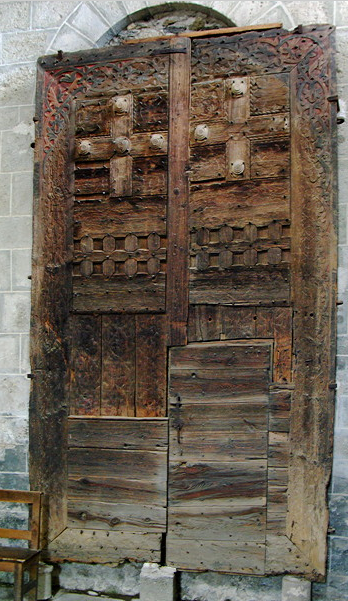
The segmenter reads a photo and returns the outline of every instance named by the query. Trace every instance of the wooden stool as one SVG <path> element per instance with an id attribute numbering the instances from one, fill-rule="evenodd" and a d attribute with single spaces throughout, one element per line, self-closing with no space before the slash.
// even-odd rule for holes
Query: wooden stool
<path id="1" fill-rule="evenodd" d="M 38 569 L 40 551 L 39 547 L 41 499 L 42 493 L 38 492 L 33 492 L 13 490 L 0 490 L 0 502 L 27 504 L 31 506 L 31 511 L 29 517 L 29 526 L 27 530 L 0 528 L 0 538 L 26 540 L 29 542 L 30 548 L 21 548 L 7 545 L 5 546 L 0 546 L 0 571 L 14 572 L 14 601 L 23 601 L 25 593 L 30 592 L 30 598 L 36 601 L 37 597 Z M 25 571 L 29 571 L 29 582 L 24 585 L 24 575 Z"/>

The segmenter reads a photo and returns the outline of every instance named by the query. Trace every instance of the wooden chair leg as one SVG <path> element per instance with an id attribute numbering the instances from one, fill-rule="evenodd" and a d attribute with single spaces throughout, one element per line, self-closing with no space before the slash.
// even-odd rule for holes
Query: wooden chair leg
<path id="1" fill-rule="evenodd" d="M 16 564 L 14 570 L 14 601 L 23 601 L 24 574 L 23 565 L 21 564 Z"/>

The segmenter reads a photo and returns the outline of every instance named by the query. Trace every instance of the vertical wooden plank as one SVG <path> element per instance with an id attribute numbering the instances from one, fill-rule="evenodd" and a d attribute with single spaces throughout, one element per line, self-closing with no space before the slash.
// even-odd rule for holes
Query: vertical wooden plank
<path id="1" fill-rule="evenodd" d="M 71 376 L 71 404 L 70 413 L 78 415 L 100 415 L 101 379 L 101 317 L 90 315 L 74 315 L 72 321 L 72 350 L 71 359 L 72 363 Z"/>
<path id="2" fill-rule="evenodd" d="M 189 114 L 190 92 L 190 39 L 171 39 L 171 45 L 174 51 L 170 58 L 170 101 L 169 138 L 168 156 L 169 160 L 168 185 L 168 234 L 166 304 L 169 334 L 168 339 L 168 345 L 184 345 L 187 341 L 188 295 L 188 261 L 189 257 L 188 248 L 189 243 L 188 228 L 188 209 L 189 187 L 188 175 L 189 153 Z"/>
<path id="3" fill-rule="evenodd" d="M 221 315 L 221 309 L 220 305 L 190 305 L 189 316 L 188 338 L 190 342 L 199 341 L 219 340 L 221 335 L 222 328 Z"/>
<path id="4" fill-rule="evenodd" d="M 273 338 L 274 328 L 274 313 L 272 308 L 263 307 L 259 307 L 257 310 L 256 333 L 256 337 L 261 338 Z"/>
<path id="5" fill-rule="evenodd" d="M 166 325 L 166 317 L 158 315 L 136 315 L 136 386 L 135 415 L 138 417 L 160 417 L 166 415 L 167 371 Z"/>
<path id="6" fill-rule="evenodd" d="M 274 381 L 287 383 L 291 381 L 292 369 L 292 315 L 290 307 L 274 308 Z"/>
<path id="7" fill-rule="evenodd" d="M 235 307 L 225 306 L 221 307 L 222 321 L 222 339 L 252 338 L 256 337 L 256 307 Z"/>
<path id="8" fill-rule="evenodd" d="M 133 159 L 127 154 L 130 150 L 130 136 L 132 132 L 133 98 L 132 94 L 114 96 L 110 101 L 112 114 L 111 125 L 111 134 L 115 145 L 116 153 L 110 160 L 110 193 L 115 196 L 132 196 L 132 167 Z M 124 147 L 124 156 L 120 152 Z M 129 149 L 126 148 L 129 143 Z"/>
<path id="9" fill-rule="evenodd" d="M 102 319 L 102 380 L 101 415 L 135 416 L 135 317 L 132 315 L 115 315 L 104 315 Z"/>

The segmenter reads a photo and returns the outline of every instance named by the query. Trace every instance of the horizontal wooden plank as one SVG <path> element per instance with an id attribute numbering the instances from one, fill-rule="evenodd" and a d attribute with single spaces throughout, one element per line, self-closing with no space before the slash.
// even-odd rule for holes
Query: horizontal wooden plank
<path id="1" fill-rule="evenodd" d="M 200 303 L 223 304 L 238 303 L 246 305 L 253 305 L 257 303 L 288 303 L 290 295 L 289 271 L 287 267 L 269 269 L 264 266 L 251 268 L 236 268 L 222 272 L 217 269 L 203 273 L 191 271 L 189 296 L 191 304 Z"/>
<path id="2" fill-rule="evenodd" d="M 111 531 L 67 528 L 56 538 L 50 544 L 44 554 L 45 559 L 51 561 L 71 561 L 95 563 L 108 563 L 115 564 L 120 563 L 127 559 L 135 561 L 151 561 L 160 562 L 161 535 L 157 533 L 145 533 L 115 532 Z"/>
<path id="3" fill-rule="evenodd" d="M 221 369 L 212 374 L 212 370 L 196 370 L 191 373 L 186 370 L 171 372 L 169 391 L 170 396 L 174 402 L 179 394 L 181 400 L 192 402 L 197 402 L 208 401 L 217 403 L 226 402 L 230 399 L 233 400 L 239 397 L 243 397 L 242 403 L 246 397 L 261 393 L 267 394 L 268 388 L 268 374 L 267 370 L 249 370 L 238 371 L 235 369 Z"/>
<path id="4" fill-rule="evenodd" d="M 75 477 L 96 476 L 101 475 L 109 478 L 126 477 L 127 475 L 133 479 L 142 479 L 147 478 L 152 481 L 157 480 L 161 482 L 166 479 L 166 453 L 162 451 L 129 450 L 99 449 L 97 453 L 94 449 L 87 448 L 85 449 L 76 448 L 68 450 L 68 470 L 69 476 Z"/>
<path id="5" fill-rule="evenodd" d="M 114 449 L 147 450 L 166 450 L 168 445 L 167 440 L 167 432 L 168 426 L 166 418 L 148 420 L 144 421 L 136 418 L 123 418 L 119 419 L 115 418 L 81 419 L 69 419 L 69 428 L 68 443 L 69 447 L 78 447 L 83 448 L 87 447 L 101 449 L 105 448 Z"/>
<path id="6" fill-rule="evenodd" d="M 212 505 L 229 505 L 230 498 L 235 502 L 239 499 L 246 498 L 251 499 L 264 496 L 266 490 L 267 468 L 267 462 L 262 460 L 251 460 L 242 462 L 210 463 L 184 463 L 171 462 L 169 468 L 169 505 L 193 504 Z"/>
<path id="7" fill-rule="evenodd" d="M 213 122 L 209 122 L 209 133 L 206 139 L 197 141 L 195 137 L 195 131 L 197 122 L 192 125 L 190 131 L 190 145 L 195 148 L 216 145 L 226 142 L 234 135 L 246 132 L 251 136 L 261 136 L 270 132 L 270 128 L 272 128 L 272 137 L 282 136 L 289 131 L 289 113 L 285 112 L 284 113 L 273 115 L 253 116 L 240 123 L 234 122 L 232 126 L 227 120 L 222 120 Z M 207 116 L 201 116 L 200 119 L 203 122 L 207 120 Z M 214 104 L 212 104 L 213 109 L 214 111 Z"/>
<path id="8" fill-rule="evenodd" d="M 170 460 L 192 461 L 214 461 L 219 462 L 226 461 L 240 461 L 267 458 L 267 432 L 240 433 L 241 432 L 227 434 L 226 432 L 220 433 L 213 431 L 207 431 L 203 434 L 199 427 L 197 428 L 192 427 L 188 428 L 184 426 L 178 431 L 174 423 L 170 430 Z"/>
<path id="9" fill-rule="evenodd" d="M 167 538 L 167 565 L 174 566 L 179 569 L 186 570 L 203 571 L 207 569 L 220 572 L 252 574 L 264 574 L 265 544 L 254 542 L 208 541 L 189 540 L 170 535 Z"/>
<path id="10" fill-rule="evenodd" d="M 226 144 L 218 144 L 206 146 L 196 146 L 191 149 L 190 166 L 190 182 L 223 179 L 226 177 Z"/>
<path id="11" fill-rule="evenodd" d="M 254 434 L 267 431 L 267 416 L 268 398 L 266 394 L 262 395 L 254 395 L 245 396 L 243 399 L 231 399 L 224 403 L 217 401 L 213 403 L 191 403 L 180 397 L 179 406 L 174 398 L 169 410 L 169 415 L 171 426 L 173 428 L 177 419 L 180 423 L 182 433 L 188 433 L 192 431 L 200 431 L 203 436 L 213 432 L 232 435 L 234 433 L 247 433 Z"/>
<path id="12" fill-rule="evenodd" d="M 270 467 L 287 467 L 289 459 L 289 434 L 285 432 L 269 432 L 269 444 L 268 463 Z"/>
<path id="13" fill-rule="evenodd" d="M 232 183 L 204 183 L 191 185 L 190 208 L 189 225 L 190 229 L 205 227 L 210 228 L 232 223 L 234 227 L 243 227 L 251 222 L 257 226 L 265 226 L 274 220 L 290 219 L 290 198 L 289 179 L 274 179 Z"/>
<path id="14" fill-rule="evenodd" d="M 87 501 L 68 500 L 68 526 L 74 528 L 100 529 L 104 530 L 117 531 L 145 532 L 149 531 L 154 532 L 160 532 L 166 529 L 166 508 L 133 503 L 128 504 L 122 503 L 106 503 L 98 501 Z"/>
<path id="15" fill-rule="evenodd" d="M 255 345 L 250 343 L 238 344 L 226 341 L 227 342 L 205 342 L 189 344 L 184 347 L 173 348 L 170 352 L 170 370 L 184 370 L 211 369 L 218 370 L 226 368 L 234 368 L 238 370 L 249 369 L 268 369 L 270 362 L 270 344 L 256 341 Z"/>
<path id="16" fill-rule="evenodd" d="M 265 542 L 266 515 L 266 508 L 241 506 L 232 508 L 225 508 L 221 506 L 204 507 L 204 512 L 200 506 L 190 506 L 170 507 L 168 511 L 168 532 L 172 535 L 188 539 L 226 541 L 250 541 Z"/>
<path id="17" fill-rule="evenodd" d="M 256 115 L 271 113 L 276 113 L 289 110 L 289 75 L 286 73 L 274 73 L 255 77 L 251 77 L 250 86 L 250 113 Z"/>
<path id="18" fill-rule="evenodd" d="M 164 312 L 165 308 L 165 274 L 161 273 L 154 276 L 147 276 L 139 274 L 132 278 L 128 278 L 124 276 L 115 277 L 110 279 L 97 276 L 93 276 L 86 278 L 78 276 L 73 278 L 73 310 L 79 312 L 88 312 L 92 311 L 107 312 L 123 312 L 127 313 L 152 312 Z"/>
<path id="19" fill-rule="evenodd" d="M 92 198 L 92 202 L 87 202 L 88 198 L 77 203 L 74 208 L 74 218 L 75 222 L 74 233 L 75 237 L 80 238 L 87 235 L 94 235 L 102 238 L 108 234 L 114 235 L 121 238 L 127 236 L 130 232 L 137 236 L 146 235 L 155 231 L 158 235 L 166 235 L 166 198 L 163 196 L 152 196 L 151 199 L 145 197 L 133 196 L 131 200 L 123 198 L 108 200 L 101 195 Z"/>
<path id="20" fill-rule="evenodd" d="M 68 498 L 77 500 L 88 501 L 101 501 L 114 503 L 116 498 L 119 503 L 139 505 L 143 504 L 164 507 L 166 503 L 167 488 L 165 479 L 149 478 L 146 473 L 143 478 L 130 478 L 129 474 L 118 476 L 116 472 L 113 477 L 97 476 L 92 476 L 70 477 L 68 483 Z"/>
<path id="21" fill-rule="evenodd" d="M 270 393 L 269 418 L 269 429 L 273 432 L 289 432 L 290 428 L 291 393 L 289 390 L 272 390 Z"/>

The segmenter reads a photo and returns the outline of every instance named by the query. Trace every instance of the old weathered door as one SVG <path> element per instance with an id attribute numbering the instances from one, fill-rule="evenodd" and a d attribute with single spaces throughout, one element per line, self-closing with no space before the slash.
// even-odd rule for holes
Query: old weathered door
<path id="1" fill-rule="evenodd" d="M 333 329 L 335 301 L 333 138 L 335 113 L 330 40 L 333 28 L 324 26 L 291 33 L 277 30 L 192 39 L 174 38 L 39 60 L 36 211 L 33 283 L 33 370 L 31 468 L 33 486 L 47 492 L 49 557 L 58 560 L 113 562 L 127 559 L 163 561 L 183 569 L 265 574 L 287 571 L 317 576 L 325 572 L 327 513 L 325 496 L 330 470 L 333 384 Z"/>

